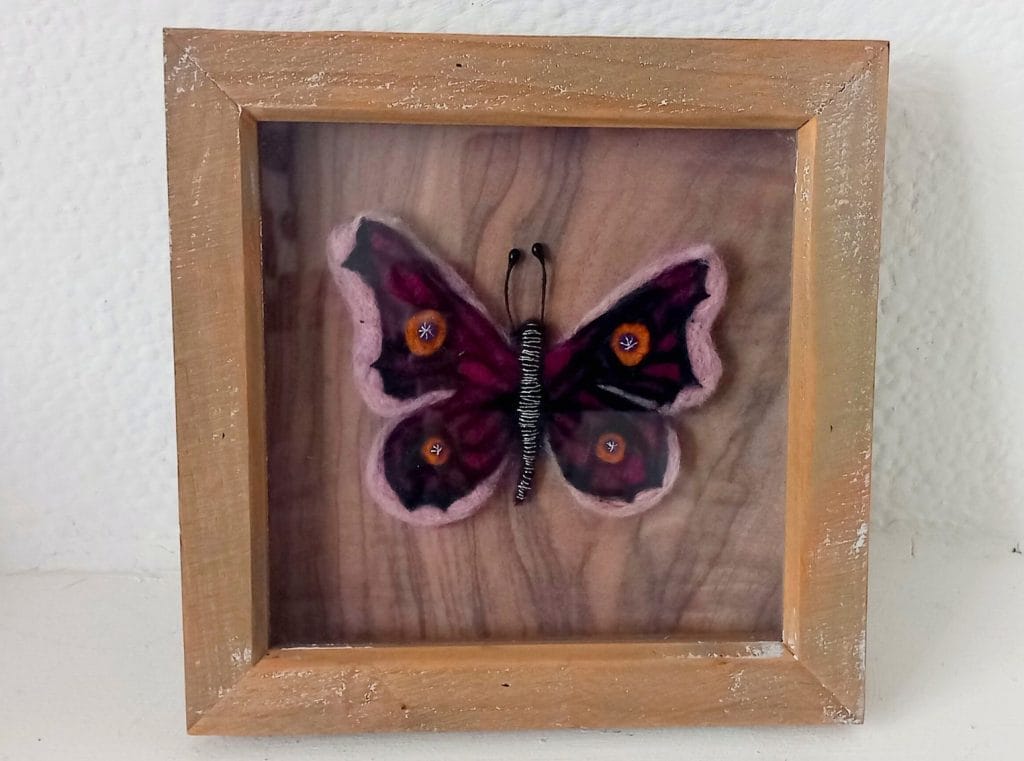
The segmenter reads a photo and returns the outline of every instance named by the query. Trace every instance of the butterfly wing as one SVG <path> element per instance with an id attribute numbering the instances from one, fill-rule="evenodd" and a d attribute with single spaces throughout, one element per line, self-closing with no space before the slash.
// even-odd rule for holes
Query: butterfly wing
<path id="1" fill-rule="evenodd" d="M 668 416 L 679 409 L 700 404 L 711 394 L 721 375 L 721 365 L 709 331 L 725 297 L 726 279 L 723 264 L 710 246 L 698 246 L 666 258 L 636 276 L 610 296 L 570 336 L 547 353 L 544 368 L 549 410 L 548 429 L 550 447 L 565 477 L 582 505 L 606 514 L 633 515 L 654 505 L 672 486 L 679 471 L 679 443 Z"/>
<path id="2" fill-rule="evenodd" d="M 673 485 L 678 474 L 680 458 L 678 438 L 664 416 L 649 411 L 629 412 L 617 410 L 581 410 L 573 412 L 554 413 L 548 426 L 549 444 L 563 474 L 576 498 L 583 506 L 600 513 L 623 517 L 636 514 L 653 506 Z"/>
<path id="3" fill-rule="evenodd" d="M 507 463 L 514 430 L 515 394 L 519 363 L 508 339 L 489 317 L 461 278 L 394 222 L 363 215 L 332 233 L 329 243 L 329 266 L 348 306 L 354 324 L 353 361 L 357 387 L 369 407 L 390 420 L 378 434 L 367 462 L 367 485 L 374 500 L 388 513 L 412 524 L 437 525 L 460 520 L 479 508 L 492 492 Z"/>
<path id="4" fill-rule="evenodd" d="M 390 417 L 445 398 L 467 385 L 479 393 L 496 395 L 514 390 L 518 375 L 517 357 L 504 333 L 490 319 L 465 282 L 394 221 L 363 215 L 332 233 L 328 244 L 330 269 L 345 298 L 355 326 L 354 362 L 357 384 L 367 404 L 378 414 Z"/>
<path id="5" fill-rule="evenodd" d="M 464 519 L 473 513 L 489 498 L 508 466 L 513 430 L 509 411 L 497 403 L 471 404 L 457 395 L 393 420 L 378 434 L 367 462 L 366 482 L 371 497 L 388 514 L 406 522 L 419 525 L 442 525 Z"/>

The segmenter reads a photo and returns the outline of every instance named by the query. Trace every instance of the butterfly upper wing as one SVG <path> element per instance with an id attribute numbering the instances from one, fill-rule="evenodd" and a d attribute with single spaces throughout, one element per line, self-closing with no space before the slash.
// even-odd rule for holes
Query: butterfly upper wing
<path id="1" fill-rule="evenodd" d="M 354 361 L 357 384 L 369 407 L 387 417 L 435 402 L 467 386 L 480 395 L 496 395 L 514 390 L 518 375 L 517 357 L 504 333 L 491 320 L 463 280 L 448 265 L 431 255 L 428 250 L 393 222 L 363 215 L 332 233 L 329 243 L 329 266 L 344 295 L 355 325 Z M 434 335 L 425 340 L 415 333 L 425 323 L 434 325 Z"/>
<path id="2" fill-rule="evenodd" d="M 723 265 L 710 246 L 700 246 L 672 255 L 637 275 L 608 298 L 570 336 L 547 353 L 544 370 L 549 412 L 549 443 L 563 474 L 584 506 L 615 515 L 632 515 L 655 504 L 674 483 L 679 467 L 679 442 L 667 416 L 676 410 L 701 403 L 712 392 L 721 375 L 721 365 L 709 332 L 725 296 L 726 280 Z"/>
<path id="3" fill-rule="evenodd" d="M 481 506 L 494 488 L 508 460 L 514 429 L 515 392 L 518 378 L 518 360 L 506 335 L 494 324 L 459 276 L 395 223 L 364 215 L 330 235 L 328 263 L 352 314 L 354 329 L 353 363 L 358 388 L 370 408 L 391 420 L 378 434 L 367 463 L 367 483 L 374 500 L 388 513 L 410 523 L 437 525 L 462 519 Z M 431 445 L 443 447 L 436 455 L 430 451 Z"/>
<path id="4" fill-rule="evenodd" d="M 605 406 L 617 409 L 654 409 L 667 412 L 701 403 L 713 390 L 721 374 L 721 364 L 711 340 L 710 329 L 724 299 L 726 282 L 723 264 L 710 246 L 699 246 L 663 260 L 638 275 L 606 299 L 569 337 L 551 349 L 545 357 L 545 383 L 555 405 L 565 400 L 573 406 L 581 395 L 599 400 Z M 638 345 L 629 352 L 617 341 L 634 334 Z"/>

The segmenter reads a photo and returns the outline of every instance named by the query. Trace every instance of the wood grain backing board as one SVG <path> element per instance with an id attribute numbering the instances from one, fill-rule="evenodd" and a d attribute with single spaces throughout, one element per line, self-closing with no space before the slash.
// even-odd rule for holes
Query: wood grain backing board
<path id="1" fill-rule="evenodd" d="M 795 133 L 786 131 L 703 131 L 417 126 L 264 124 L 262 146 L 270 487 L 272 638 L 282 644 L 503 640 L 744 632 L 756 637 L 780 637 L 785 458 L 786 382 Z M 659 507 L 633 519 L 611 520 L 584 512 L 573 502 L 553 462 L 544 461 L 534 502 L 514 511 L 508 484 L 471 520 L 438 530 L 408 527 L 384 515 L 363 493 L 364 454 L 381 421 L 365 409 L 352 382 L 349 317 L 325 268 L 325 239 L 331 228 L 367 208 L 398 215 L 465 275 L 494 315 L 499 316 L 506 250 L 541 239 L 552 248 L 549 317 L 552 335 L 564 334 L 620 281 L 657 256 L 689 244 L 710 241 L 720 249 L 732 282 L 716 334 L 727 369 L 719 391 L 705 406 L 680 416 L 676 427 L 683 443 L 683 470 L 678 486 Z M 520 315 L 539 300 L 539 271 L 525 265 L 514 280 Z"/>

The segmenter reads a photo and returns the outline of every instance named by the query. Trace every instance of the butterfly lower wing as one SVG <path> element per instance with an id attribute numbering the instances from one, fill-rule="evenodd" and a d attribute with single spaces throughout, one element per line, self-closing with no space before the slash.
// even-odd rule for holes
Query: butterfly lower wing
<path id="1" fill-rule="evenodd" d="M 512 410 L 500 404 L 481 405 L 456 395 L 393 420 L 377 435 L 368 461 L 366 481 L 372 497 L 385 512 L 403 521 L 418 525 L 443 525 L 464 519 L 479 509 L 493 492 L 509 464 L 513 433 Z"/>
<path id="2" fill-rule="evenodd" d="M 604 409 L 557 413 L 551 417 L 548 428 L 549 444 L 562 473 L 577 499 L 584 507 L 603 514 L 623 517 L 639 513 L 656 504 L 673 485 L 678 474 L 680 457 L 678 439 L 667 418 L 655 412 L 629 412 Z"/>
<path id="3" fill-rule="evenodd" d="M 506 336 L 497 328 L 461 277 L 396 224 L 364 214 L 333 232 L 328 243 L 329 267 L 346 300 L 355 328 L 353 360 L 357 384 L 368 405 L 378 413 L 389 417 L 435 402 L 466 386 L 481 398 L 514 392 L 518 361 Z"/>
<path id="4" fill-rule="evenodd" d="M 564 341 L 552 348 L 545 360 L 545 375 L 549 412 L 548 433 L 551 450 L 578 500 L 585 506 L 602 513 L 622 516 L 636 514 L 654 505 L 673 486 L 679 471 L 679 442 L 669 415 L 676 410 L 701 403 L 713 390 L 721 375 L 721 365 L 709 332 L 724 298 L 726 281 L 723 265 L 710 247 L 702 245 L 666 259 L 638 275 L 613 294 Z"/>
<path id="5" fill-rule="evenodd" d="M 721 375 L 721 365 L 709 331 L 724 299 L 726 282 L 723 265 L 710 246 L 699 246 L 663 260 L 625 284 L 599 307 L 568 338 L 551 349 L 545 360 L 545 383 L 554 407 L 577 408 L 581 402 L 598 404 L 614 409 L 672 411 L 701 403 L 712 392 Z"/>

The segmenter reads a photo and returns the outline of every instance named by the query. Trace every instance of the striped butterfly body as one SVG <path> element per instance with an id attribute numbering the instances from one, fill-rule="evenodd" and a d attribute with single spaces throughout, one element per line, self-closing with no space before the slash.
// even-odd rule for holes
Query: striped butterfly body
<path id="1" fill-rule="evenodd" d="M 701 403 L 711 394 L 722 372 L 710 330 L 725 295 L 725 272 L 711 246 L 691 247 L 661 258 L 615 290 L 563 339 L 548 345 L 543 321 L 548 273 L 543 245 L 535 244 L 531 251 L 542 271 L 540 319 L 527 319 L 512 331 L 497 327 L 464 279 L 393 220 L 365 214 L 333 231 L 328 246 L 330 269 L 353 318 L 353 367 L 357 386 L 367 405 L 384 419 L 367 458 L 365 480 L 368 494 L 385 512 L 412 525 L 437 526 L 464 519 L 484 505 L 516 464 L 511 496 L 516 504 L 528 501 L 544 451 L 550 452 L 573 497 L 585 508 L 606 516 L 632 516 L 656 505 L 672 488 L 680 470 L 680 447 L 673 418 L 678 411 Z M 511 250 L 505 280 L 505 304 L 510 324 L 515 324 L 509 306 L 510 274 L 523 252 Z"/>
<path id="2" fill-rule="evenodd" d="M 514 501 L 518 505 L 525 501 L 531 490 L 538 450 L 543 438 L 542 413 L 544 398 L 541 374 L 543 347 L 543 327 L 539 321 L 531 320 L 523 324 L 517 332 L 520 370 L 516 414 L 516 420 L 520 444 L 519 476 L 514 491 Z"/>

